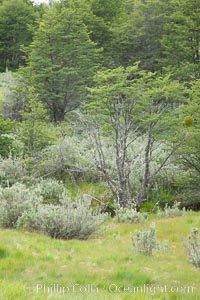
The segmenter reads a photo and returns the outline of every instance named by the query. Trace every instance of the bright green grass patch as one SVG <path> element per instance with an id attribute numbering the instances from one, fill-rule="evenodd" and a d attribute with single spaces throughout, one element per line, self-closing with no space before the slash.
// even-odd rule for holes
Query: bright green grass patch
<path id="1" fill-rule="evenodd" d="M 106 191 L 105 184 L 104 182 L 100 183 L 101 182 L 88 182 L 82 181 L 80 180 L 75 183 L 67 182 L 66 184 L 66 188 L 71 192 L 72 198 L 76 198 L 79 193 L 84 194 L 88 194 L 98 198 L 101 198 L 102 196 L 105 192 Z"/>
<path id="2" fill-rule="evenodd" d="M 5 258 L 8 254 L 7 250 L 4 248 L 0 247 L 0 259 L 1 259 Z"/>
<path id="3" fill-rule="evenodd" d="M 84 299 L 121 300 L 125 299 L 144 300 L 199 300 L 200 286 L 200 272 L 192 264 L 188 263 L 183 244 L 192 227 L 200 227 L 200 213 L 194 213 L 193 215 L 168 219 L 153 219 L 156 224 L 158 240 L 168 239 L 169 243 L 169 251 L 165 253 L 155 253 L 152 257 L 148 257 L 134 253 L 130 239 L 130 232 L 134 233 L 136 229 L 142 229 L 144 225 L 140 224 L 118 224 L 112 220 L 106 223 L 106 229 L 100 237 L 82 241 L 72 240 L 68 241 L 56 240 L 37 234 L 12 230 L 0 230 L 0 300 L 55 299 L 79 300 Z M 147 227 L 152 220 L 151 216 L 151 221 L 147 222 Z"/>

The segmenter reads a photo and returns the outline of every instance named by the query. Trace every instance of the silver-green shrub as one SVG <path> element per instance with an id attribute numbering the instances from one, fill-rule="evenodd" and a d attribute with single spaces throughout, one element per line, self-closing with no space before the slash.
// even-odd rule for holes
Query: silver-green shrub
<path id="1" fill-rule="evenodd" d="M 132 236 L 131 238 L 133 245 L 134 248 L 137 253 L 140 253 L 145 255 L 150 256 L 153 254 L 153 250 L 166 251 L 168 248 L 168 242 L 166 241 L 164 241 L 162 245 L 157 239 L 156 234 L 156 230 L 155 225 L 153 222 L 150 226 L 149 230 L 137 230 L 135 236 Z"/>
<path id="2" fill-rule="evenodd" d="M 91 162 L 91 157 L 87 158 L 87 153 L 90 152 L 87 148 L 86 142 L 79 137 L 74 136 L 72 137 L 68 136 L 64 139 L 58 140 L 57 143 L 42 150 L 36 159 L 32 159 L 31 167 L 31 171 L 35 177 L 46 176 L 50 176 L 60 180 L 63 180 L 67 178 L 73 179 L 79 177 L 90 178 L 94 172 L 94 168 Z"/>
<path id="3" fill-rule="evenodd" d="M 200 268 L 200 236 L 199 231 L 197 228 L 193 228 L 187 239 L 187 240 L 185 243 L 185 247 L 189 262 L 193 264 L 198 268 Z"/>
<path id="4" fill-rule="evenodd" d="M 43 233 L 48 235 L 53 238 L 68 239 L 86 239 L 98 228 L 100 224 L 104 222 L 107 216 L 106 214 L 101 214 L 98 212 L 93 210 L 90 206 L 91 203 L 87 200 L 81 200 L 71 201 L 71 199 L 66 199 L 68 200 L 63 200 L 61 205 L 42 204 L 38 206 L 35 210 L 31 210 L 24 212 L 24 213 L 17 222 L 18 228 L 22 228 L 30 230 L 35 230 Z"/>
<path id="5" fill-rule="evenodd" d="M 168 206 L 168 204 L 166 204 L 164 210 L 158 209 L 157 214 L 158 217 L 160 218 L 164 218 L 173 217 L 182 216 L 186 215 L 186 211 L 185 208 L 181 209 L 179 208 L 180 206 L 180 202 L 175 202 L 172 207 Z"/>
<path id="6" fill-rule="evenodd" d="M 133 223 L 137 224 L 138 223 L 142 223 L 146 221 L 148 216 L 148 214 L 146 213 L 137 212 L 134 208 L 128 207 L 127 208 L 117 207 L 115 211 L 116 215 L 115 218 L 118 222 L 127 223 Z"/>
<path id="7" fill-rule="evenodd" d="M 17 158 L 13 157 L 11 155 L 7 158 L 0 157 L 0 185 L 2 186 L 6 186 L 11 185 L 19 181 L 26 176 L 26 168 L 24 163 L 21 158 Z"/>
<path id="8" fill-rule="evenodd" d="M 61 199 L 66 191 L 65 187 L 63 183 L 54 179 L 40 179 L 40 180 L 35 186 L 33 190 L 43 197 L 43 202 L 47 204 L 59 204 Z"/>
<path id="9" fill-rule="evenodd" d="M 28 211 L 38 205 L 38 203 L 42 201 L 42 198 L 38 196 L 35 192 L 28 189 L 25 185 L 21 184 L 18 183 L 10 187 L 4 188 L 0 188 L 0 225 L 1 227 L 10 228 L 15 228 L 18 218 L 26 211 Z"/>

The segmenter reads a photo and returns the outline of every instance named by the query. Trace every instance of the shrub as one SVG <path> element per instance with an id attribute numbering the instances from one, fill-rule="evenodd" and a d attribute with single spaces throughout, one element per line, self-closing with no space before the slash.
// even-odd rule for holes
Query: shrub
<path id="1" fill-rule="evenodd" d="M 63 183 L 53 179 L 40 179 L 39 183 L 35 185 L 34 191 L 35 191 L 40 195 L 43 197 L 43 202 L 47 204 L 59 204 L 60 200 L 65 192 L 66 192 L 66 190 Z"/>
<path id="2" fill-rule="evenodd" d="M 63 200 L 62 205 L 51 205 L 49 204 L 45 205 L 41 204 L 34 210 L 30 210 L 25 212 L 19 219 L 17 224 L 18 228 L 22 228 L 30 230 L 36 230 L 48 235 L 53 238 L 68 239 L 87 239 L 98 227 L 101 223 L 105 221 L 107 215 L 98 213 L 97 211 L 93 211 L 90 207 L 90 202 L 83 200 L 79 200 L 73 201 L 69 200 Z"/>
<path id="3" fill-rule="evenodd" d="M 180 202 L 174 202 L 173 206 L 171 207 L 168 206 L 168 204 L 166 204 L 164 210 L 162 210 L 158 209 L 157 215 L 159 218 L 163 218 L 167 217 L 165 218 L 171 217 L 182 216 L 186 214 L 186 211 L 184 207 L 181 211 L 181 209 L 179 209 L 180 205 Z"/>
<path id="4" fill-rule="evenodd" d="M 142 223 L 146 220 L 148 216 L 147 213 L 142 213 L 138 212 L 134 209 L 129 207 L 130 208 L 127 208 L 117 207 L 116 211 L 116 215 L 115 217 L 117 221 L 125 223 Z"/>
<path id="5" fill-rule="evenodd" d="M 20 158 L 15 158 L 10 155 L 8 158 L 4 158 L 0 157 L 0 185 L 2 186 L 6 186 L 11 185 L 22 179 L 25 175 L 26 177 L 26 170 L 25 165 Z"/>
<path id="6" fill-rule="evenodd" d="M 12 135 L 13 131 L 13 122 L 9 119 L 4 119 L 4 118 L 1 114 L 0 117 L 0 155 L 4 157 L 10 156 L 9 155 L 9 153 L 12 147 L 13 141 Z"/>
<path id="7" fill-rule="evenodd" d="M 185 247 L 189 262 L 193 264 L 198 268 L 200 268 L 200 237 L 199 232 L 197 228 L 193 228 L 191 232 L 188 237 L 187 241 L 185 243 Z"/>
<path id="8" fill-rule="evenodd" d="M 26 188 L 26 186 L 22 184 L 16 184 L 11 187 L 4 188 L 0 188 L 0 226 L 7 228 L 15 228 L 18 219 L 25 211 L 29 211 L 30 210 L 40 202 L 42 201 L 42 199 L 38 197 L 38 195 L 32 191 Z"/>
<path id="9" fill-rule="evenodd" d="M 67 137 L 63 140 L 58 140 L 56 144 L 45 148 L 38 155 L 36 159 L 32 158 L 32 163 L 30 160 L 30 171 L 37 176 L 50 176 L 60 180 L 72 179 L 73 180 L 80 178 L 84 178 L 84 180 L 91 179 L 93 175 L 94 169 L 92 165 L 91 160 L 86 158 L 88 150 L 83 140 L 81 140 L 81 137 L 78 138 L 74 136 L 72 137 Z M 96 178 L 96 176 L 93 177 Z"/>
<path id="10" fill-rule="evenodd" d="M 156 230 L 155 225 L 156 224 L 152 223 L 149 230 L 146 230 L 136 231 L 136 234 L 134 238 L 132 235 L 131 239 L 132 239 L 133 246 L 136 252 L 146 255 L 150 256 L 153 254 L 153 250 L 167 251 L 168 245 L 167 241 L 164 241 L 163 245 L 161 245 L 156 236 Z"/>

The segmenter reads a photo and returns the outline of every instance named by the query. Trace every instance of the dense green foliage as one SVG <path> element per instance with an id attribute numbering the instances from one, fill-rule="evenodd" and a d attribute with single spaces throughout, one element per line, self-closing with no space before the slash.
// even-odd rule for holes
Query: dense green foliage
<path id="1" fill-rule="evenodd" d="M 3 0 L 0 4 L 0 34 L 1 38 L 0 43 L 0 71 L 3 72 L 8 68 L 10 70 L 16 70 L 19 66 L 24 64 L 24 60 L 22 47 L 28 46 L 32 40 L 32 35 L 31 26 L 33 26 L 36 19 L 36 13 L 30 1 L 26 0 Z"/>
<path id="2" fill-rule="evenodd" d="M 122 207 L 134 206 L 138 210 L 156 210 L 158 205 L 162 209 L 166 207 L 170 210 L 174 203 L 181 202 L 179 206 L 198 210 L 200 206 L 199 195 L 200 187 L 199 122 L 200 118 L 199 101 L 199 8 L 198 1 L 172 0 L 130 1 L 114 0 L 110 1 L 90 0 L 51 1 L 50 5 L 33 5 L 32 1 L 24 0 L 11 1 L 4 0 L 0 2 L 0 33 L 2 37 L 0 44 L 1 71 L 0 78 L 0 149 L 0 180 L 3 187 L 20 182 L 32 186 L 40 182 L 44 193 L 55 195 L 55 191 L 50 189 L 48 180 L 58 180 L 73 187 L 88 184 L 104 187 L 102 192 L 94 202 L 113 215 L 116 201 Z M 59 199 L 52 195 L 52 202 L 59 204 Z M 47 177 L 47 189 L 44 181 Z"/>
<path id="3" fill-rule="evenodd" d="M 86 91 L 86 86 L 89 85 L 98 63 L 98 52 L 95 47 L 95 45 L 90 39 L 85 25 L 82 19 L 73 7 L 65 8 L 56 4 L 44 15 L 34 36 L 34 39 L 29 48 L 28 65 L 21 73 L 30 81 L 28 83 L 33 85 L 40 98 L 51 114 L 54 121 L 62 121 L 66 113 L 76 108 L 84 99 Z"/>

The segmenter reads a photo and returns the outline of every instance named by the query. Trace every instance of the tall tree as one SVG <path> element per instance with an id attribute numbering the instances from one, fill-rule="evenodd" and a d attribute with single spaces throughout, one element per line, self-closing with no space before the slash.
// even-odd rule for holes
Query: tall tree
<path id="1" fill-rule="evenodd" d="M 187 141 L 183 148 L 179 152 L 179 158 L 181 163 L 188 169 L 192 170 L 196 174 L 194 175 L 200 177 L 200 147 L 199 143 L 200 135 L 200 107 L 199 103 L 200 91 L 200 80 L 197 80 L 192 83 L 191 88 L 191 94 L 190 98 L 187 103 L 187 105 L 183 105 L 181 108 L 182 121 L 183 125 L 183 129 L 187 137 Z"/>
<path id="2" fill-rule="evenodd" d="M 200 24 L 199 19 L 200 11 L 199 0 L 170 0 L 169 2 L 173 10 L 171 14 L 166 18 L 166 22 L 164 27 L 165 31 L 162 37 L 161 42 L 163 50 L 164 55 L 162 59 L 160 58 L 164 64 L 164 66 L 170 66 L 174 74 L 174 76 L 178 77 L 182 80 L 189 80 L 191 81 L 200 77 Z"/>
<path id="3" fill-rule="evenodd" d="M 0 44 L 0 71 L 3 72 L 8 68 L 10 70 L 16 70 L 19 66 L 24 64 L 23 52 L 20 47 L 27 46 L 31 43 L 32 39 L 32 33 L 30 27 L 35 23 L 36 15 L 32 4 L 30 1 L 22 0 L 3 0 L 0 6 L 0 37 L 1 35 Z"/>
<path id="4" fill-rule="evenodd" d="M 174 134 L 178 119 L 176 115 L 173 118 L 173 113 L 180 102 L 184 100 L 185 92 L 185 88 L 176 81 L 171 80 L 169 75 L 161 77 L 154 73 L 139 71 L 137 66 L 125 68 L 120 67 L 116 69 L 99 72 L 96 77 L 96 87 L 90 89 L 92 101 L 86 106 L 90 113 L 87 117 L 90 121 L 93 117 L 93 124 L 90 128 L 90 135 L 93 139 L 96 150 L 95 159 L 97 167 L 102 173 L 110 188 L 116 201 L 123 207 L 127 205 L 129 201 L 134 201 L 135 206 L 139 210 L 142 204 L 146 199 L 146 192 L 151 180 L 166 164 L 170 157 L 181 143 L 176 144 L 165 153 L 156 170 L 152 171 L 151 167 L 154 152 L 158 143 L 165 144 L 171 147 L 172 145 L 170 138 Z M 130 147 L 138 137 L 143 137 L 146 144 L 144 151 L 144 169 L 140 187 L 136 194 L 130 180 L 131 173 L 134 173 L 135 163 L 135 158 L 131 153 Z M 114 178 L 108 166 L 107 159 L 102 143 L 103 129 L 106 129 L 106 135 L 109 135 L 113 150 L 112 154 L 114 161 L 117 176 Z"/>
<path id="5" fill-rule="evenodd" d="M 86 85 L 90 85 L 94 73 L 97 67 L 98 61 L 98 52 L 95 45 L 90 39 L 85 25 L 81 17 L 73 7 L 66 7 L 61 3 L 54 3 L 45 14 L 35 35 L 33 43 L 30 45 L 29 52 L 28 66 L 22 70 L 24 77 L 29 79 L 29 81 L 34 87 L 39 96 L 39 100 L 43 102 L 53 117 L 54 121 L 60 121 L 64 119 L 66 113 L 80 105 L 81 101 L 85 100 L 86 96 Z"/>
<path id="6" fill-rule="evenodd" d="M 164 25 L 166 21 L 166 16 L 172 11 L 168 1 L 159 0 L 145 1 L 139 0 L 137 1 L 125 1 L 124 6 L 119 19 L 114 22 L 111 29 L 112 35 L 112 46 L 113 56 L 118 65 L 129 66 L 137 61 L 141 61 L 141 68 L 151 71 L 157 71 L 161 68 L 161 64 L 159 58 L 163 56 L 162 51 L 161 38 L 164 32 Z"/>

